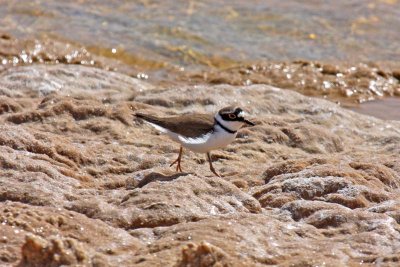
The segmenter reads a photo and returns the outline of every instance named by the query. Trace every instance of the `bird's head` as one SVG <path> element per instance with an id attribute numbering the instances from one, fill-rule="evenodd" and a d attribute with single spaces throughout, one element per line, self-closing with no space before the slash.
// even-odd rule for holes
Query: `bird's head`
<path id="1" fill-rule="evenodd" d="M 243 125 L 247 125 L 254 126 L 255 124 L 245 118 L 245 112 L 239 107 L 235 107 L 229 106 L 231 107 L 226 107 L 221 109 L 216 115 L 215 118 L 226 127 L 231 130 L 236 131 L 240 129 Z"/>

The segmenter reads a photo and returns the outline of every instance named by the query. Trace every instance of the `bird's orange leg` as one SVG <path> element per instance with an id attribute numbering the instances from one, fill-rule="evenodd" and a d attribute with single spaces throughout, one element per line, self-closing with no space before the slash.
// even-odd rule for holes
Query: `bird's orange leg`
<path id="1" fill-rule="evenodd" d="M 181 145 L 178 158 L 173 162 L 170 165 L 171 168 L 174 164 L 178 163 L 177 164 L 176 170 L 178 173 L 178 169 L 181 173 L 182 171 L 181 166 L 180 162 L 181 164 L 181 160 L 183 149 Z"/>
<path id="2" fill-rule="evenodd" d="M 212 162 L 210 152 L 207 152 L 207 156 L 209 163 L 210 169 L 217 177 L 221 177 L 215 170 L 212 164 Z"/>

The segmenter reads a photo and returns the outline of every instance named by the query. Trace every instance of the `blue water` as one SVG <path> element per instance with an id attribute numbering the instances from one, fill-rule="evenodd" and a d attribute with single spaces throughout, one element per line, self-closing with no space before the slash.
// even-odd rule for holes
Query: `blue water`
<path id="1" fill-rule="evenodd" d="M 148 58 L 178 64 L 203 64 L 190 55 L 199 54 L 209 57 L 220 57 L 242 61 L 267 59 L 278 60 L 306 59 L 313 60 L 341 60 L 396 61 L 400 60 L 400 3 L 396 0 L 343 0 L 335 1 L 321 0 L 297 1 L 293 0 L 243 1 L 239 0 L 199 1 L 178 1 L 174 0 L 158 1 L 110 1 L 106 0 L 90 1 L 66 1 L 50 0 L 42 1 L 0 0 L 0 23 L 3 29 L 25 38 L 44 35 L 86 45 L 123 49 L 130 53 L 143 55 Z"/>

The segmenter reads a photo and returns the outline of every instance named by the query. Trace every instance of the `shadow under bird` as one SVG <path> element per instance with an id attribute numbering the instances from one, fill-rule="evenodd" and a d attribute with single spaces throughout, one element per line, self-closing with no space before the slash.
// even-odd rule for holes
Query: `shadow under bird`
<path id="1" fill-rule="evenodd" d="M 225 107 L 218 111 L 215 115 L 209 114 L 201 114 L 195 113 L 169 117 L 158 117 L 151 115 L 136 112 L 135 116 L 144 120 L 161 132 L 169 136 L 174 141 L 181 145 L 178 158 L 169 166 L 177 164 L 176 171 L 182 171 L 181 166 L 181 162 L 183 147 L 197 153 L 206 153 L 210 168 L 215 175 L 220 176 L 213 167 L 211 158 L 210 151 L 225 147 L 234 141 L 238 130 L 244 125 L 254 126 L 255 124 L 245 118 L 245 113 L 241 108 Z"/>

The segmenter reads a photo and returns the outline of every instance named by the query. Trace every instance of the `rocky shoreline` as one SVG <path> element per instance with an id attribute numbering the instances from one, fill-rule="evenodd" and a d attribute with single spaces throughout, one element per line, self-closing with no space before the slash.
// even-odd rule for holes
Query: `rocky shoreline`
<path id="1" fill-rule="evenodd" d="M 331 102 L 303 96 L 295 92 L 265 85 L 235 86 L 229 85 L 167 86 L 153 85 L 125 75 L 85 66 L 84 65 L 35 65 L 9 68 L 0 73 L 0 223 L 0 261 L 1 265 L 26 266 L 89 265 L 94 266 L 254 266 L 269 265 L 292 266 L 396 266 L 400 260 L 400 189 L 400 122 L 381 120 L 346 110 Z M 177 174 L 168 165 L 174 158 L 179 147 L 131 115 L 138 110 L 160 114 L 176 114 L 188 112 L 212 112 L 231 103 L 247 110 L 258 126 L 242 129 L 236 141 L 226 149 L 214 152 L 215 167 L 222 173 L 222 178 L 214 177 L 208 170 L 204 155 L 187 153 L 182 162 L 185 173 Z"/>

